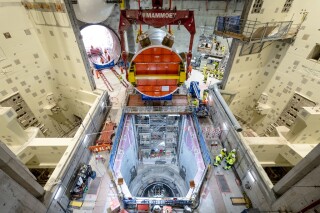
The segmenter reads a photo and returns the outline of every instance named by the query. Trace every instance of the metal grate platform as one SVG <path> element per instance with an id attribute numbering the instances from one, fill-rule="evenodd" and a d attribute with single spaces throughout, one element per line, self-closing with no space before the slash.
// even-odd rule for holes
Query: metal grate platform
<path id="1" fill-rule="evenodd" d="M 230 189 L 224 176 L 225 175 L 216 175 L 217 182 L 222 193 L 223 192 L 230 192 Z"/>

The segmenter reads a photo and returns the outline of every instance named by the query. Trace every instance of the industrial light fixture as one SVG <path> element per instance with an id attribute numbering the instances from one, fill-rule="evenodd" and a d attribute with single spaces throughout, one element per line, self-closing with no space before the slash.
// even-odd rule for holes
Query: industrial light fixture
<path id="1" fill-rule="evenodd" d="M 222 125 L 222 129 L 224 130 L 228 130 L 228 126 L 226 122 L 223 122 Z"/>
<path id="2" fill-rule="evenodd" d="M 247 175 L 249 180 L 251 181 L 249 182 L 253 182 L 251 183 L 255 182 L 255 180 L 251 170 L 250 171 L 249 169 Z"/>
<path id="3" fill-rule="evenodd" d="M 87 147 L 89 141 L 88 134 L 86 134 L 83 141 L 84 147 Z"/>
<path id="4" fill-rule="evenodd" d="M 60 184 L 59 187 L 59 188 L 57 192 L 54 197 L 55 201 L 56 200 L 60 199 L 63 193 L 63 190 Z"/>
<path id="5" fill-rule="evenodd" d="M 101 107 L 103 110 L 106 106 L 106 103 L 104 102 L 101 103 Z"/>

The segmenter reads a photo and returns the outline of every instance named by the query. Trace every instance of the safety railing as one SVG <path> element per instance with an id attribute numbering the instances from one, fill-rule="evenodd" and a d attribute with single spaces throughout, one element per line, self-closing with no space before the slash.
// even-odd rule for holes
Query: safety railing
<path id="1" fill-rule="evenodd" d="M 230 110 L 225 110 L 223 105 L 220 102 L 215 94 L 212 90 L 210 87 L 209 91 L 209 95 L 211 102 L 209 103 L 210 107 L 209 111 L 213 121 L 214 128 L 220 128 L 221 130 L 220 141 L 223 145 L 228 150 L 236 149 L 237 153 L 236 156 L 237 160 L 234 166 L 235 170 L 239 177 L 241 182 L 246 181 L 252 177 L 257 184 L 248 183 L 253 185 L 251 187 L 259 187 L 254 191 L 261 192 L 265 199 L 271 203 L 275 200 L 275 196 L 270 187 L 269 183 L 262 174 L 263 170 L 262 167 L 255 162 L 254 157 L 249 154 L 249 151 L 244 142 L 241 138 L 239 134 L 235 129 L 233 125 L 225 112 Z"/>
<path id="2" fill-rule="evenodd" d="M 88 122 L 81 126 L 78 131 L 82 131 L 79 136 L 75 145 L 71 153 L 69 154 L 68 159 L 63 162 L 62 167 L 59 174 L 56 178 L 56 181 L 53 185 L 48 191 L 44 197 L 44 202 L 47 207 L 47 213 L 62 211 L 66 212 L 69 203 L 69 199 L 67 196 L 69 187 L 73 180 L 74 174 L 77 170 L 80 164 L 88 162 L 90 157 L 91 153 L 88 148 L 88 146 L 92 145 L 96 139 L 97 132 L 103 123 L 105 116 L 108 112 L 110 108 L 109 103 L 109 96 L 107 92 L 104 92 L 95 107 L 91 113 L 87 115 L 89 118 Z M 48 184 L 52 184 L 49 178 Z"/>
<path id="3" fill-rule="evenodd" d="M 109 167 L 112 172 L 116 155 L 119 143 L 124 125 L 125 117 L 125 113 L 122 113 L 117 129 L 117 130 L 113 144 L 110 154 Z"/>
<path id="4" fill-rule="evenodd" d="M 192 107 L 190 106 L 143 106 L 141 107 L 125 107 L 124 109 L 124 113 L 133 114 L 141 114 L 146 113 L 144 114 L 154 113 L 158 113 L 156 114 L 163 113 L 192 113 Z"/>
<path id="5" fill-rule="evenodd" d="M 192 116 L 195 128 L 198 138 L 200 146 L 201 151 L 202 153 L 203 159 L 207 167 L 211 162 L 211 159 L 209 150 L 207 146 L 204 138 L 202 132 L 199 121 L 197 117 L 196 112 L 194 112 Z"/>
<path id="6" fill-rule="evenodd" d="M 256 20 L 255 21 L 251 20 L 246 20 L 240 19 L 240 16 L 225 16 L 227 17 L 218 16 L 216 20 L 215 29 L 215 33 L 223 36 L 235 38 L 243 41 L 250 42 L 262 42 L 276 40 L 287 39 L 295 37 L 299 29 L 298 25 L 293 25 L 293 21 L 288 21 L 270 22 L 262 23 Z"/>
<path id="7" fill-rule="evenodd" d="M 159 198 L 154 198 L 142 197 L 138 197 L 140 198 L 128 199 L 123 199 L 123 202 L 125 207 L 129 207 L 131 206 L 135 207 L 136 204 L 140 204 L 159 205 L 168 205 L 178 207 L 183 207 L 187 205 L 191 206 L 192 204 L 192 200 L 181 197 L 171 198 L 165 198 L 167 199 Z"/>

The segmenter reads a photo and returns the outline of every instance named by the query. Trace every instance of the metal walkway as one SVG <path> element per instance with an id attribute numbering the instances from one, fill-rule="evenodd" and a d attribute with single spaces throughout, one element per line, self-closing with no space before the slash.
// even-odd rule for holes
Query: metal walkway
<path id="1" fill-rule="evenodd" d="M 288 21 L 270 22 L 262 23 L 256 20 L 255 21 L 249 20 L 243 20 L 238 16 L 234 16 L 226 17 L 218 16 L 216 20 L 214 32 L 217 35 L 234 38 L 243 41 L 252 43 L 279 40 L 293 39 L 297 34 L 299 30 L 300 24 L 293 24 L 293 21 Z"/>
<path id="2" fill-rule="evenodd" d="M 143 106 L 136 107 L 132 106 L 133 107 L 125 107 L 124 109 L 124 113 L 131 114 L 188 114 L 192 113 L 193 110 L 191 106 L 147 106 L 143 107 Z"/>

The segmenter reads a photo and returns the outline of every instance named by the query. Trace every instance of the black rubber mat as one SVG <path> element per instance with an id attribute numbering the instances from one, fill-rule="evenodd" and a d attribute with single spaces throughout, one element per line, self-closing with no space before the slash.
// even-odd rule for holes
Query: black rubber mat
<path id="1" fill-rule="evenodd" d="M 225 175 L 216 175 L 216 177 L 219 187 L 222 193 L 223 192 L 230 192 L 230 189 L 224 176 Z"/>
<path id="2" fill-rule="evenodd" d="M 91 183 L 88 190 L 87 194 L 97 194 L 98 189 L 100 185 L 101 179 L 101 177 L 96 177 Z"/>

